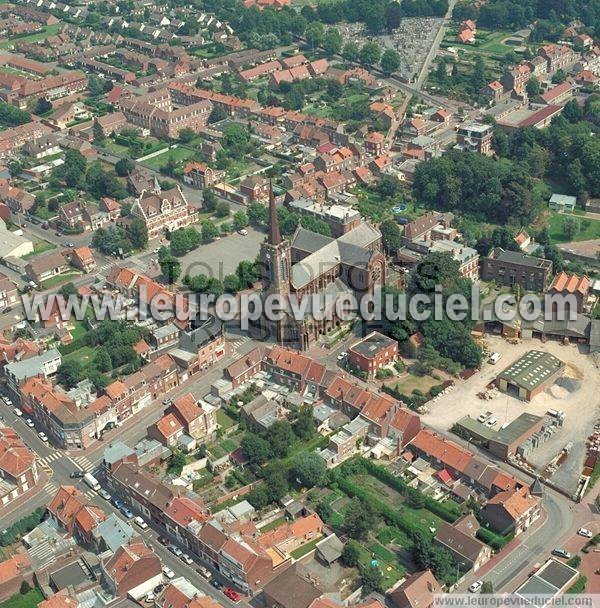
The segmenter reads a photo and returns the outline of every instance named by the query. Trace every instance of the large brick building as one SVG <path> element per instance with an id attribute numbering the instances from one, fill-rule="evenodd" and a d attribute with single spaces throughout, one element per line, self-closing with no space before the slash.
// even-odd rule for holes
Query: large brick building
<path id="1" fill-rule="evenodd" d="M 19 436 L 13 429 L 6 427 L 0 427 L 0 508 L 5 506 L 15 499 L 35 486 L 38 481 L 39 477 L 35 456 L 25 445 Z"/>
<path id="2" fill-rule="evenodd" d="M 523 289 L 540 292 L 544 292 L 552 270 L 552 261 L 531 256 L 519 252 L 507 251 L 499 247 L 492 250 L 487 258 L 483 258 L 482 273 L 482 280 L 487 281 L 493 281 L 499 284 L 511 287 L 518 285 Z"/>
<path id="3" fill-rule="evenodd" d="M 361 340 L 354 344 L 349 348 L 348 355 L 348 361 L 351 366 L 365 372 L 369 378 L 374 378 L 378 370 L 387 365 L 395 361 L 398 353 L 398 342 L 378 332 L 373 332 Z"/>

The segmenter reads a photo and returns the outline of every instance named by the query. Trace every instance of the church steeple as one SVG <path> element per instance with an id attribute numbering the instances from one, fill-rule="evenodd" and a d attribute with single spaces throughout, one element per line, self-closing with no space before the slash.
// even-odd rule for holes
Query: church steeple
<path id="1" fill-rule="evenodd" d="M 282 240 L 275 203 L 271 180 L 269 183 L 269 226 L 268 243 L 277 246 L 281 244 Z"/>

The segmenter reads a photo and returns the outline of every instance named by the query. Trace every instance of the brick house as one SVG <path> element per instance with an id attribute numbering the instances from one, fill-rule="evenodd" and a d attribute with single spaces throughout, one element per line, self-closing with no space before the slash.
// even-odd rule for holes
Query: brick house
<path id="1" fill-rule="evenodd" d="M 166 411 L 175 416 L 184 429 L 187 434 L 195 439 L 204 441 L 209 438 L 216 432 L 217 428 L 216 408 L 205 402 L 198 402 L 190 392 L 173 401 L 173 402 Z"/>
<path id="2" fill-rule="evenodd" d="M 0 477 L 2 481 L 0 489 L 0 506 L 4 507 L 12 501 L 31 489 L 37 484 L 39 477 L 35 455 L 29 450 L 15 431 L 8 427 L 0 427 Z"/>
<path id="3" fill-rule="evenodd" d="M 91 273 L 96 267 L 96 261 L 90 248 L 86 246 L 73 248 L 71 255 L 71 263 L 85 273 Z"/>
<path id="4" fill-rule="evenodd" d="M 251 175 L 244 179 L 240 184 L 240 192 L 247 197 L 250 202 L 267 199 L 269 195 L 269 182 L 264 177 L 257 175 Z"/>
<path id="5" fill-rule="evenodd" d="M 128 543 L 123 545 L 112 555 L 106 559 L 101 561 L 101 566 L 103 578 L 109 589 L 113 594 L 119 597 L 126 597 L 128 592 L 146 582 L 150 589 L 162 582 L 162 568 L 160 560 L 153 550 L 142 541 L 138 539 L 131 539 Z"/>
<path id="6" fill-rule="evenodd" d="M 373 332 L 350 347 L 348 351 L 348 361 L 351 366 L 367 373 L 368 377 L 373 379 L 379 369 L 394 362 L 396 360 L 398 352 L 398 342 L 378 332 Z"/>
<path id="7" fill-rule="evenodd" d="M 32 259 L 25 267 L 26 275 L 32 280 L 39 284 L 43 281 L 51 277 L 67 272 L 69 268 L 68 262 L 61 252 L 54 251 L 47 254 Z"/>
<path id="8" fill-rule="evenodd" d="M 183 173 L 183 179 L 184 183 L 192 187 L 200 189 L 205 189 L 210 187 L 216 183 L 221 179 L 222 173 L 213 169 L 204 163 L 198 162 L 189 162 L 184 166 Z"/>

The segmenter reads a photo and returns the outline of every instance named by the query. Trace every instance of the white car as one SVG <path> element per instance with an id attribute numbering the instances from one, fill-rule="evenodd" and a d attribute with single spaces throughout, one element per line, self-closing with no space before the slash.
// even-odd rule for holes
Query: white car
<path id="1" fill-rule="evenodd" d="M 143 530 L 145 530 L 148 528 L 148 524 L 139 516 L 138 516 L 134 518 L 134 523 Z"/>
<path id="2" fill-rule="evenodd" d="M 186 564 L 191 565 L 193 564 L 193 560 L 191 558 L 187 553 L 183 553 L 181 556 L 182 562 L 183 560 Z"/>
<path id="3" fill-rule="evenodd" d="M 577 532 L 577 534 L 586 538 L 592 538 L 593 536 L 592 532 L 589 530 L 585 528 L 580 528 Z"/>
<path id="4" fill-rule="evenodd" d="M 48 442 L 48 438 L 44 431 L 40 431 L 38 434 L 40 440 L 46 443 Z"/>
<path id="5" fill-rule="evenodd" d="M 469 592 L 474 593 L 478 592 L 481 588 L 483 584 L 483 581 L 479 580 L 473 583 L 469 588 Z"/>
<path id="6" fill-rule="evenodd" d="M 29 417 L 26 421 L 26 425 L 31 428 L 34 428 L 34 423 Z"/>
<path id="7" fill-rule="evenodd" d="M 111 496 L 105 489 L 101 488 L 98 492 L 99 496 L 108 501 L 112 500 L 111 499 Z"/>
<path id="8" fill-rule="evenodd" d="M 348 353 L 346 352 L 341 352 L 337 357 L 338 360 L 342 360 L 346 358 L 348 355 Z"/>
<path id="9" fill-rule="evenodd" d="M 13 412 L 17 417 L 21 417 L 23 415 L 21 410 L 15 407 L 14 409 L 13 407 Z"/>
<path id="10" fill-rule="evenodd" d="M 178 547 L 174 545 L 170 545 L 169 548 L 169 549 L 175 556 L 180 557 L 181 557 L 183 553 L 181 549 Z"/>
<path id="11" fill-rule="evenodd" d="M 245 229 L 240 229 L 237 233 L 243 236 L 246 236 L 248 233 L 249 232 Z"/>
<path id="12" fill-rule="evenodd" d="M 152 592 L 151 592 L 146 595 L 145 600 L 146 602 L 150 603 L 154 602 L 155 598 L 155 594 Z"/>
<path id="13" fill-rule="evenodd" d="M 173 579 L 175 575 L 175 573 L 166 565 L 162 567 L 162 571 L 165 577 L 169 579 Z"/>
<path id="14" fill-rule="evenodd" d="M 494 426 L 497 422 L 497 418 L 493 417 L 491 417 L 485 422 L 485 426 L 489 427 L 490 428 Z"/>

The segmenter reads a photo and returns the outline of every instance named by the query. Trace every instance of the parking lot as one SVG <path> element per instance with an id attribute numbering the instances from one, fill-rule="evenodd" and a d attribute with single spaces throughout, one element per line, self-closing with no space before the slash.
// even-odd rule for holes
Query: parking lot
<path id="1" fill-rule="evenodd" d="M 424 423 L 439 431 L 447 432 L 455 422 L 468 415 L 476 419 L 483 411 L 490 410 L 498 421 L 494 427 L 496 431 L 502 424 L 512 421 L 525 411 L 542 417 L 549 409 L 562 410 L 567 414 L 564 425 L 559 432 L 532 452 L 526 459 L 540 470 L 571 441 L 573 446 L 567 459 L 552 477 L 552 481 L 570 490 L 576 485 L 585 458 L 585 438 L 591 434 L 595 422 L 600 414 L 600 374 L 593 357 L 584 353 L 577 345 L 566 345 L 552 341 L 543 343 L 536 339 L 522 341 L 514 346 L 500 337 L 487 335 L 486 339 L 490 352 L 499 352 L 502 356 L 495 366 L 485 361 L 482 371 L 465 381 L 459 380 L 452 391 L 427 404 L 429 412 L 422 417 Z M 533 349 L 551 353 L 566 363 L 565 375 L 553 386 L 548 388 L 529 403 L 497 391 L 495 398 L 483 400 L 476 395 L 502 371 L 526 352 Z"/>
<path id="2" fill-rule="evenodd" d="M 259 252 L 260 244 L 264 241 L 265 233 L 248 226 L 246 236 L 235 233 L 205 245 L 201 245 L 180 259 L 182 268 L 182 277 L 186 274 L 193 276 L 202 274 L 222 280 L 225 275 L 233 273 L 240 262 L 246 260 L 254 260 Z"/>

